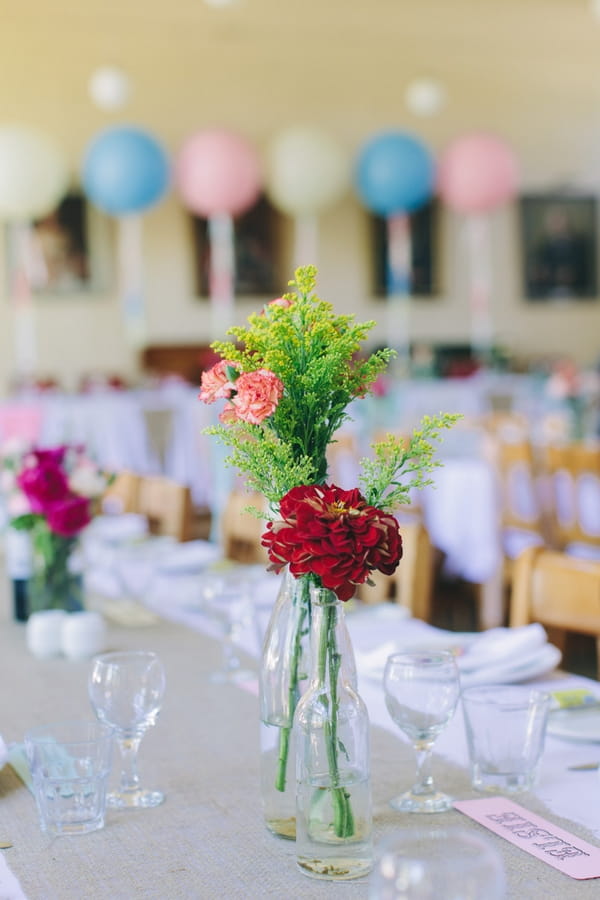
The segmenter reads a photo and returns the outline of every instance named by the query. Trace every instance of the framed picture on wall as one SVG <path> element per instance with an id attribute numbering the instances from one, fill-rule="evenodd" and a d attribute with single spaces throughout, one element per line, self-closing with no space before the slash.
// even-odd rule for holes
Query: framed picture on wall
<path id="1" fill-rule="evenodd" d="M 411 296 L 432 297 L 438 291 L 435 252 L 435 243 L 438 208 L 433 200 L 410 215 L 410 227 L 412 256 L 411 275 Z M 371 215 L 372 257 L 373 261 L 374 293 L 376 297 L 385 297 L 387 293 L 387 265 L 388 243 L 385 218 Z"/>
<path id="2" fill-rule="evenodd" d="M 90 207 L 83 194 L 73 193 L 66 195 L 56 209 L 46 216 L 32 222 L 29 232 L 30 238 L 25 249 L 32 293 L 40 297 L 56 295 L 79 294 L 108 289 L 110 281 L 112 251 L 107 217 Z M 16 269 L 19 265 L 15 233 L 9 225 L 6 231 L 9 286 L 12 285 Z"/>
<path id="3" fill-rule="evenodd" d="M 281 250 L 282 216 L 263 195 L 252 208 L 235 220 L 234 226 L 235 274 L 234 294 L 239 297 L 264 296 L 275 296 L 281 289 L 281 267 Z M 209 297 L 210 252 L 207 219 L 192 216 L 194 260 L 196 291 L 201 300 Z"/>
<path id="4" fill-rule="evenodd" d="M 552 301 L 596 299 L 598 291 L 597 252 L 597 199 L 593 196 L 571 196 L 559 194 L 523 195 L 519 202 L 522 256 L 522 273 L 525 298 L 531 301 Z"/>

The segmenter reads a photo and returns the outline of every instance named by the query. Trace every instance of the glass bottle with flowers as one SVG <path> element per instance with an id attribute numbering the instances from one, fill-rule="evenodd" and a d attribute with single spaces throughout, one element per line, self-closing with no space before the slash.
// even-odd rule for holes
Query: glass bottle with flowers
<path id="1" fill-rule="evenodd" d="M 380 349 L 367 356 L 361 354 L 361 347 L 375 323 L 356 323 L 352 315 L 336 315 L 331 305 L 315 296 L 316 268 L 308 265 L 297 270 L 288 292 L 248 318 L 249 325 L 228 330 L 236 341 L 212 343 L 221 360 L 202 376 L 200 399 L 207 403 L 225 400 L 219 424 L 206 430 L 232 449 L 227 462 L 246 475 L 248 489 L 262 493 L 268 501 L 272 523 L 295 490 L 316 490 L 327 483 L 327 449 L 341 425 L 350 418 L 346 409 L 354 399 L 365 397 L 395 354 L 391 349 Z M 292 723 L 298 701 L 309 685 L 310 662 L 311 584 L 333 589 L 330 572 L 337 588 L 341 570 L 349 597 L 374 568 L 392 572 L 399 561 L 385 555 L 382 532 L 371 530 L 369 539 L 375 542 L 368 566 L 357 565 L 356 554 L 362 550 L 355 542 L 341 564 L 337 545 L 318 564 L 318 569 L 304 567 L 309 547 L 299 545 L 291 556 L 276 556 L 282 531 L 274 544 L 271 539 L 275 532 L 269 529 L 265 538 L 275 569 L 286 572 L 264 643 L 260 677 L 261 739 L 261 780 L 266 827 L 283 837 L 295 838 L 296 793 Z M 411 488 L 427 484 L 424 474 L 435 466 L 431 441 L 455 420 L 451 415 L 427 419 L 405 447 L 391 438 L 380 446 L 368 471 L 374 497 L 382 483 L 394 502 L 407 501 Z M 343 636 L 345 661 L 351 660 L 350 645 Z M 400 469 L 410 476 L 405 485 L 397 483 Z M 387 459 L 385 474 L 380 467 L 383 458 Z"/>
<path id="2" fill-rule="evenodd" d="M 30 532 L 33 549 L 33 572 L 27 587 L 28 614 L 39 610 L 56 608 L 74 612 L 83 608 L 82 578 L 76 555 L 79 535 L 92 519 L 95 503 L 110 481 L 110 477 L 104 473 L 86 456 L 83 448 L 63 445 L 58 447 L 33 449 L 24 455 L 20 469 L 16 474 L 14 492 L 10 502 L 14 513 L 9 525 L 15 530 Z"/>

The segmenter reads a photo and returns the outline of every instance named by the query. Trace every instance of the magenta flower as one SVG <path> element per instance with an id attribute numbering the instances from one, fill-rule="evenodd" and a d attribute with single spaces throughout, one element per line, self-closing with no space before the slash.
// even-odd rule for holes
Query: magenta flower
<path id="1" fill-rule="evenodd" d="M 58 466 L 62 465 L 68 449 L 68 445 L 61 445 L 53 448 L 41 449 L 35 449 L 31 452 L 37 463 L 41 465 L 50 464 Z"/>
<path id="2" fill-rule="evenodd" d="M 46 518 L 49 529 L 56 534 L 66 537 L 72 537 L 79 533 L 91 520 L 90 502 L 87 498 L 74 495 L 70 495 L 51 505 L 46 512 Z"/>
<path id="3" fill-rule="evenodd" d="M 36 465 L 28 467 L 22 470 L 17 477 L 17 483 L 27 498 L 31 507 L 32 512 L 45 515 L 49 507 L 55 503 L 64 500 L 69 494 L 69 487 L 66 475 L 57 463 L 47 460 Z"/>

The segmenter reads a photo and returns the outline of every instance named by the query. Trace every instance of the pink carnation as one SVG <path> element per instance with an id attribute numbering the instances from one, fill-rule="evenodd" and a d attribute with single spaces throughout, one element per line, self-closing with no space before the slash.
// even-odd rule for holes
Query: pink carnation
<path id="1" fill-rule="evenodd" d="M 238 418 L 236 410 L 232 403 L 227 403 L 226 405 L 219 415 L 219 420 L 224 424 L 230 424 L 238 420 Z"/>
<path id="2" fill-rule="evenodd" d="M 237 392 L 231 401 L 236 411 L 237 419 L 252 424 L 259 424 L 273 414 L 283 394 L 284 386 L 280 379 L 272 372 L 266 369 L 259 369 L 253 372 L 243 373 L 237 380 L 235 386 Z"/>
<path id="3" fill-rule="evenodd" d="M 201 389 L 198 398 L 209 405 L 219 399 L 229 399 L 236 388 L 236 384 L 230 379 L 230 374 L 227 370 L 232 368 L 238 371 L 235 363 L 228 360 L 222 360 L 217 363 L 209 370 L 202 373 L 201 380 Z"/>
<path id="4" fill-rule="evenodd" d="M 283 297 L 279 297 L 269 302 L 268 306 L 276 306 L 287 309 L 292 306 L 292 301 L 289 299 Z"/>

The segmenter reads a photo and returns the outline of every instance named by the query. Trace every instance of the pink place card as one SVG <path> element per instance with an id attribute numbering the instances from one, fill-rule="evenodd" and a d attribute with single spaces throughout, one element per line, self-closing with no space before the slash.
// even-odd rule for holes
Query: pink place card
<path id="1" fill-rule="evenodd" d="M 458 801 L 453 804 L 456 809 L 525 851 L 575 879 L 588 879 L 600 877 L 600 847 L 592 845 L 504 797 L 492 797 L 463 801 Z"/>

